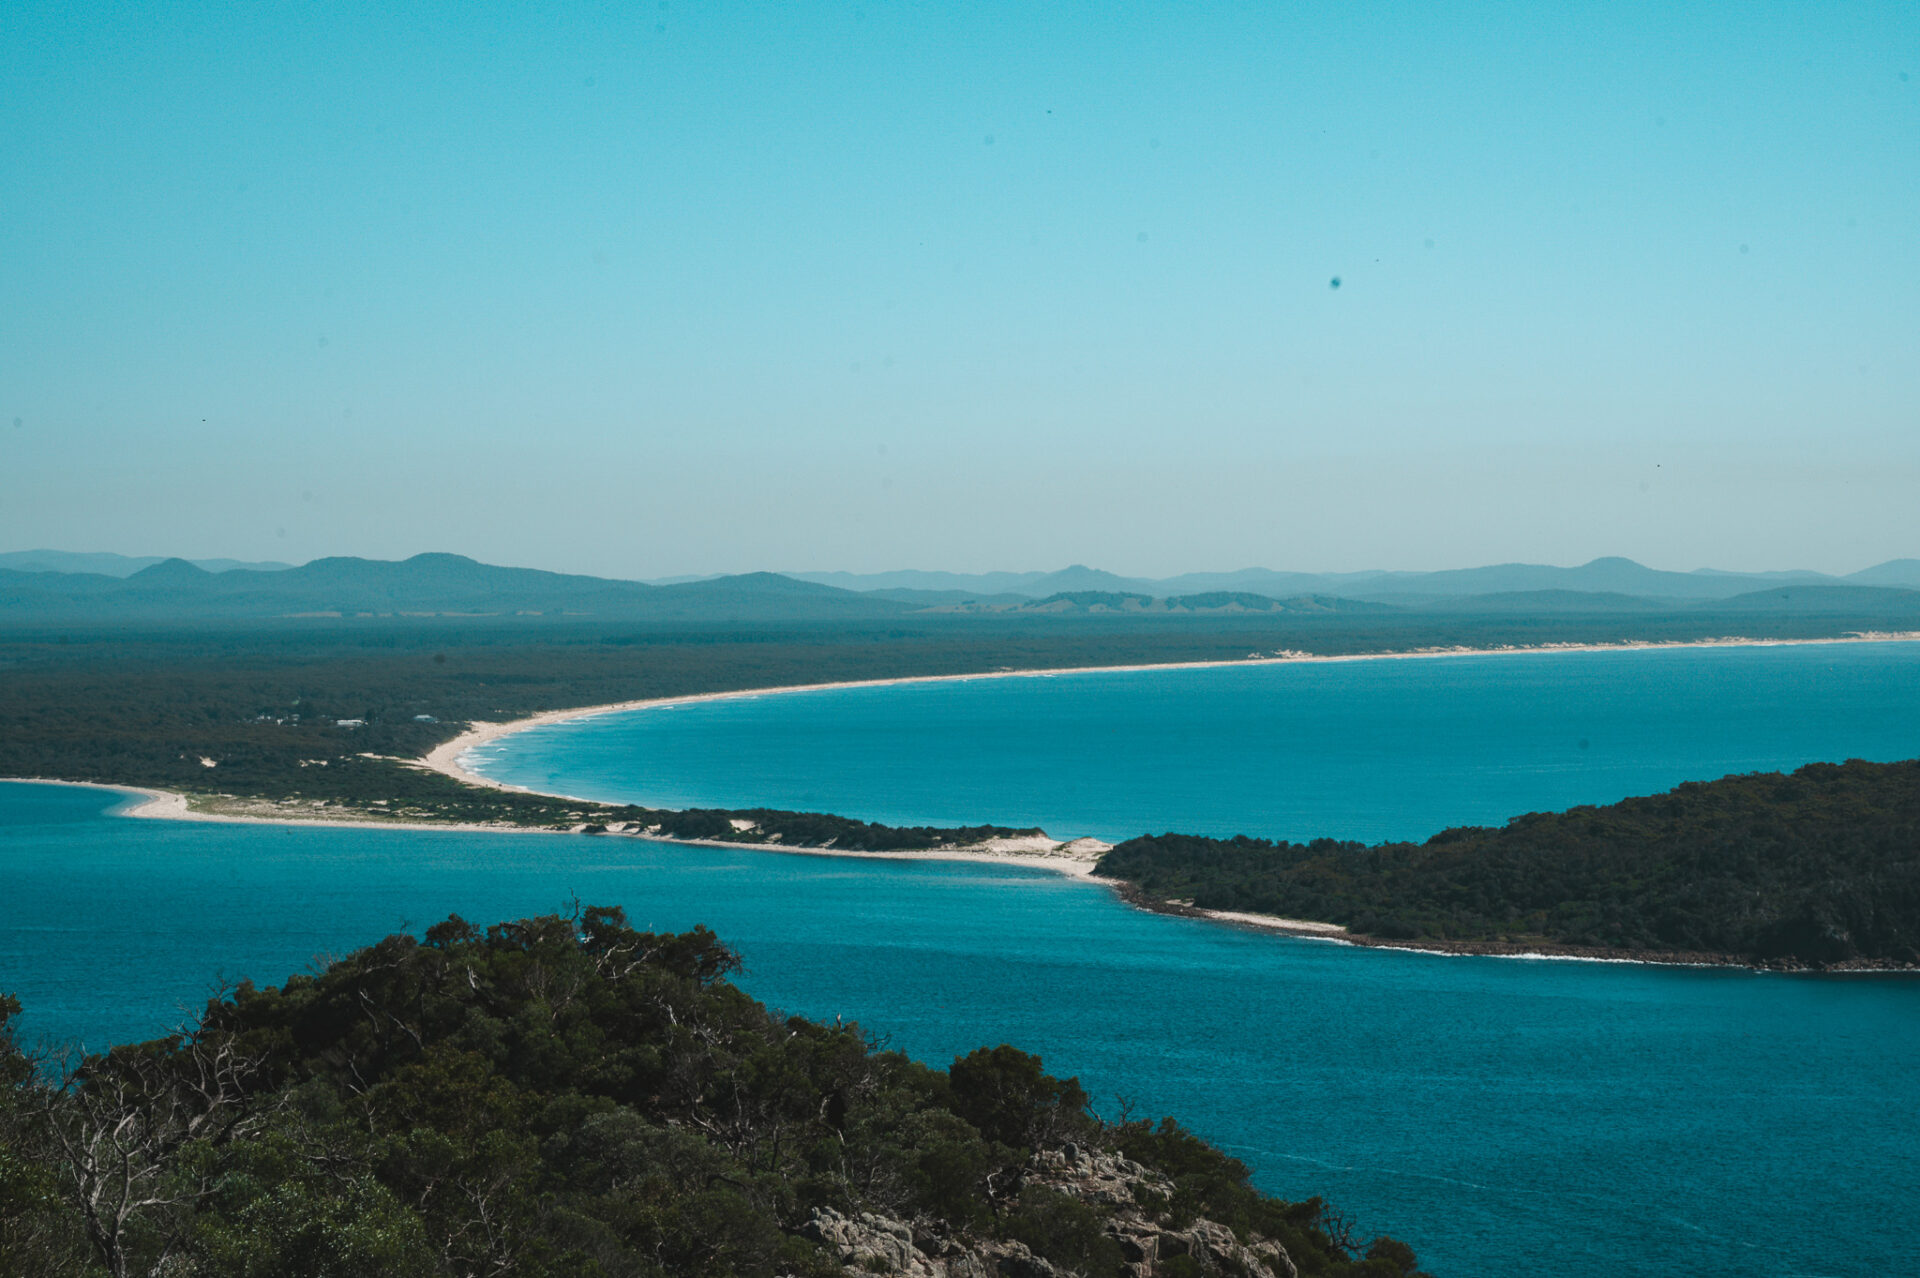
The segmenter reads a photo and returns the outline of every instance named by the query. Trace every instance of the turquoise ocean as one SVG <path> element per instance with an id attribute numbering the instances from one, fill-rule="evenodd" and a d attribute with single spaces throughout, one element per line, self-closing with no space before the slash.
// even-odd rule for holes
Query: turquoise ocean
<path id="1" fill-rule="evenodd" d="M 1040 826 L 1056 837 L 1123 838 L 1160 831 L 1291 838 L 1421 839 L 1455 824 L 1498 824 L 1521 813 L 1608 802 L 1694 780 L 1857 757 L 1882 760 L 1920 756 L 1920 642 L 1512 653 L 1508 654 L 1268 664 L 933 681 L 717 699 L 624 712 L 530 729 L 468 753 L 472 767 L 489 778 L 541 791 L 667 807 L 754 807 L 822 811 L 892 824 Z"/>
<path id="2" fill-rule="evenodd" d="M 640 927 L 713 926 L 745 956 L 744 988 L 788 1012 L 855 1020 L 936 1065 L 981 1043 L 1016 1042 L 1083 1080 L 1105 1113 L 1173 1114 L 1245 1160 L 1273 1193 L 1327 1195 L 1366 1229 L 1408 1238 L 1438 1275 L 1857 1275 L 1913 1272 L 1920 1188 L 1920 978 L 1821 976 L 1362 950 L 1132 911 L 1103 887 L 1021 867 L 823 857 L 567 836 L 156 822 L 115 815 L 122 797 L 102 790 L 0 783 L 0 986 L 24 999 L 26 1037 L 94 1046 L 157 1034 L 191 1014 L 221 979 L 275 980 L 395 930 L 418 930 L 450 912 L 485 921 L 587 903 L 622 903 Z M 1920 646 L 1888 644 L 1360 662 L 908 685 L 724 701 L 589 720 L 507 738 L 485 763 L 492 776 L 594 797 L 823 808 L 882 820 L 997 821 L 1115 837 L 1150 828 L 1389 838 L 1818 758 L 1920 756 Z"/>

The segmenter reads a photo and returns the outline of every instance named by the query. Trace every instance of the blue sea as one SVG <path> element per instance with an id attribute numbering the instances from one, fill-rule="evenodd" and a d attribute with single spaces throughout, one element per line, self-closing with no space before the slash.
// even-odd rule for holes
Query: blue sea
<path id="1" fill-rule="evenodd" d="M 1455 824 L 1498 824 L 1513 816 L 1661 791 L 1682 782 L 1854 757 L 1887 760 L 1920 756 L 1920 642 L 1479 655 L 947 680 L 728 698 L 623 712 L 525 730 L 469 753 L 470 766 L 487 777 L 545 792 L 668 808 L 753 806 L 827 812 L 890 824 L 1039 826 L 1060 839 L 1088 835 L 1114 840 L 1159 831 L 1290 838 L 1421 839 Z"/>
<path id="2" fill-rule="evenodd" d="M 99 1045 L 158 1034 L 191 1014 L 223 978 L 274 981 L 395 930 L 418 930 L 451 912 L 485 921 L 589 903 L 622 903 L 640 927 L 713 926 L 745 955 L 747 991 L 795 1014 L 855 1020 L 935 1065 L 978 1045 L 1012 1041 L 1081 1079 L 1106 1113 L 1172 1114 L 1245 1160 L 1272 1193 L 1327 1196 L 1369 1230 L 1407 1238 L 1437 1275 L 1863 1275 L 1913 1272 L 1920 1191 L 1920 977 L 1810 976 L 1360 950 L 1133 911 L 1101 886 L 1016 867 L 821 857 L 571 836 L 169 823 L 114 815 L 119 796 L 97 790 L 0 783 L 0 987 L 22 997 L 27 1037 Z M 496 776 L 537 757 L 576 793 L 661 799 L 659 764 L 712 801 L 825 807 L 883 819 L 994 820 L 1113 835 L 1148 827 L 1392 837 L 1806 759 L 1919 755 L 1920 653 L 1910 644 L 1359 663 L 988 681 L 757 698 L 599 720 L 508 739 Z M 771 758 L 754 741 L 795 739 L 769 789 L 726 792 Z M 643 722 L 646 754 L 616 759 L 618 732 Z M 1208 763 L 1168 769 L 1183 740 Z M 978 756 L 938 740 L 959 724 Z M 860 788 L 898 774 L 904 796 Z M 829 797 L 798 805 L 780 785 Z M 991 793 L 1013 810 L 972 806 Z"/>

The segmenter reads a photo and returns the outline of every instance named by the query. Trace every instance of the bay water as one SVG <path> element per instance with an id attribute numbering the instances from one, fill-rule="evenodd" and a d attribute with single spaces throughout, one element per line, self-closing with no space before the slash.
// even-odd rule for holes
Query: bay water
<path id="1" fill-rule="evenodd" d="M 1112 840 L 1163 831 L 1290 838 L 1421 839 L 1454 824 L 1498 824 L 1516 815 L 1657 792 L 1682 782 L 1854 757 L 1887 760 L 1920 756 L 1920 642 L 1512 653 L 928 681 L 723 698 L 622 712 L 527 729 L 467 753 L 468 765 L 486 777 L 540 791 L 668 808 L 709 807 L 821 811 L 891 824 L 1040 826 L 1058 839 L 1089 835 Z"/>
<path id="2" fill-rule="evenodd" d="M 565 908 L 570 900 L 622 904 L 642 928 L 713 927 L 743 953 L 747 991 L 795 1014 L 857 1021 L 915 1057 L 940 1066 L 977 1045 L 1010 1042 L 1043 1055 L 1050 1070 L 1080 1076 L 1105 1114 L 1172 1115 L 1250 1164 L 1263 1188 L 1295 1198 L 1323 1193 L 1366 1230 L 1405 1237 L 1437 1275 L 1858 1275 L 1912 1272 L 1920 1186 L 1920 978 L 1759 975 L 1740 970 L 1448 957 L 1337 946 L 1134 911 L 1100 885 L 1012 866 L 917 862 L 691 847 L 595 836 L 310 828 L 158 821 L 112 815 L 120 796 L 90 789 L 0 783 L 0 987 L 23 998 L 25 1038 L 97 1046 L 158 1035 L 188 1018 L 224 978 L 273 982 L 396 930 L 418 931 L 452 911 L 482 922 Z"/>
<path id="3" fill-rule="evenodd" d="M 856 1021 L 937 1066 L 976 1046 L 1009 1041 L 1080 1077 L 1106 1114 L 1172 1115 L 1249 1163 L 1261 1187 L 1293 1198 L 1323 1193 L 1362 1228 L 1407 1238 L 1437 1275 L 1845 1275 L 1913 1272 L 1920 1194 L 1920 978 L 1902 975 L 1817 976 L 1366 950 L 1133 911 L 1102 886 L 1021 867 L 734 850 L 586 836 L 146 821 L 116 814 L 123 796 L 97 789 L 0 783 L 0 986 L 26 1003 L 25 1038 L 96 1047 L 160 1034 L 191 1015 L 223 978 L 273 982 L 396 930 L 417 931 L 452 912 L 483 922 L 587 904 L 622 904 L 641 928 L 713 927 L 744 955 L 743 988 L 787 1012 Z M 1920 755 L 1920 651 L 1891 644 L 1369 662 L 926 684 L 725 701 L 585 721 L 508 738 L 488 765 L 496 776 L 594 797 L 810 806 L 886 820 L 998 821 L 1112 836 L 1149 829 L 1390 838 L 1809 759 Z"/>

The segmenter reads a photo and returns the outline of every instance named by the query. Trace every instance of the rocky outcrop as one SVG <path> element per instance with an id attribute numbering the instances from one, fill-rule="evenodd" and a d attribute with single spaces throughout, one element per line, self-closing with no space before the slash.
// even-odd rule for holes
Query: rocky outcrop
<path id="1" fill-rule="evenodd" d="M 912 1278 L 1056 1278 L 1057 1269 L 1019 1242 L 997 1241 L 976 1242 L 944 1238 L 924 1228 L 916 1230 L 906 1222 L 872 1213 L 847 1216 L 828 1208 L 817 1209 L 804 1232 L 850 1270 Z"/>
<path id="2" fill-rule="evenodd" d="M 1118 1244 L 1132 1278 L 1150 1278 L 1158 1268 L 1176 1257 L 1186 1257 L 1205 1274 L 1245 1278 L 1297 1278 L 1296 1268 L 1280 1243 L 1256 1237 L 1243 1242 L 1226 1226 L 1203 1218 L 1176 1229 L 1158 1222 L 1173 1187 L 1163 1176 L 1119 1154 L 1070 1144 L 1036 1153 L 1025 1170 L 1025 1181 L 1074 1197 L 1108 1212 L 1108 1231 Z M 816 1209 L 804 1233 L 851 1271 L 919 1278 L 1065 1278 L 1054 1265 L 1018 1241 L 985 1241 L 945 1236 L 921 1225 L 869 1212 L 846 1215 L 829 1208 Z"/>

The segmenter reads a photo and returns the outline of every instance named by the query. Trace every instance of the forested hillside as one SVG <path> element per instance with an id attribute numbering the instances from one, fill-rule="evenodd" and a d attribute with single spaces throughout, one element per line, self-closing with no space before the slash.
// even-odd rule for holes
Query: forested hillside
<path id="1" fill-rule="evenodd" d="M 1171 834 L 1128 840 L 1104 856 L 1096 873 L 1130 882 L 1151 900 L 1191 901 L 1196 907 L 1338 923 L 1367 936 L 1394 940 L 1529 941 L 1627 951 L 1674 951 L 1798 965 L 1868 962 L 1920 964 L 1920 761 L 1880 764 L 1856 761 L 1775 773 L 1734 776 L 1606 806 L 1516 817 L 1501 828 L 1451 828 L 1422 843 L 1370 845 L 1322 840 L 1300 845 L 1242 837 L 1226 840 Z"/>
<path id="2" fill-rule="evenodd" d="M 1413 1273 L 1412 1251 L 1389 1238 L 1356 1245 L 1349 1227 L 1318 1199 L 1289 1204 L 1254 1191 L 1243 1166 L 1175 1125 L 1100 1121 L 1078 1081 L 1046 1075 L 1039 1059 L 1007 1046 L 977 1050 L 939 1072 L 877 1047 L 862 1029 L 777 1016 L 726 981 L 738 958 L 708 931 L 661 936 L 633 931 L 615 909 L 475 928 L 454 917 L 416 938 L 398 935 L 276 989 L 242 985 L 210 1006 L 192 1032 L 91 1057 L 61 1084 L 23 1057 L 5 1024 L 19 1004 L 0 997 L 0 1273 L 52 1278 L 95 1274 L 259 1278 L 509 1275 L 823 1275 L 876 1272 L 973 1278 L 1338 1275 L 1395 1278 Z"/>

